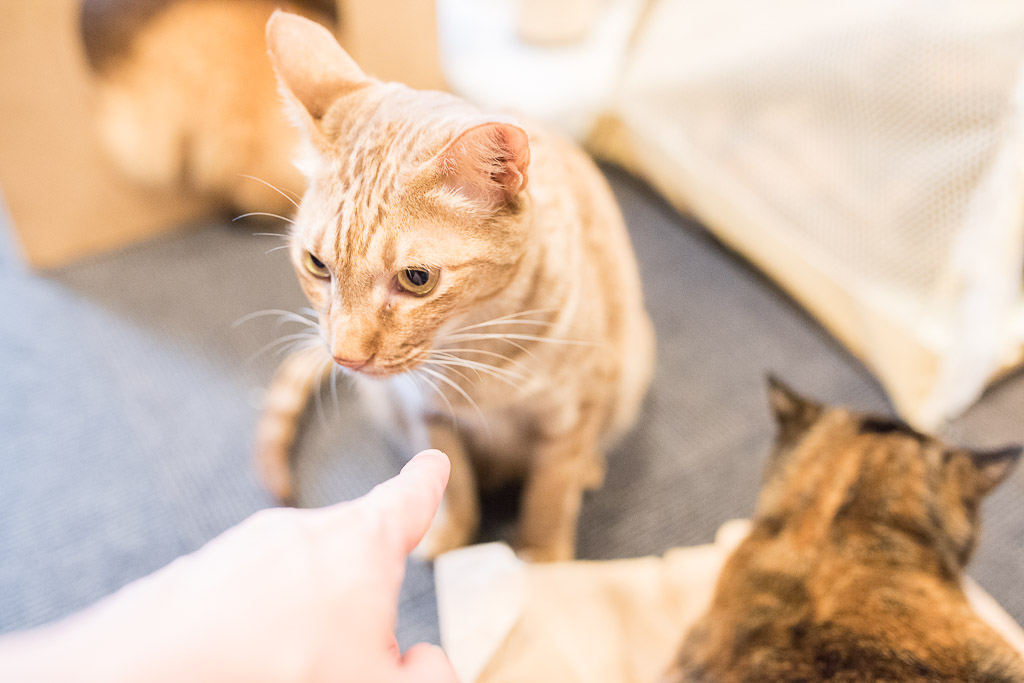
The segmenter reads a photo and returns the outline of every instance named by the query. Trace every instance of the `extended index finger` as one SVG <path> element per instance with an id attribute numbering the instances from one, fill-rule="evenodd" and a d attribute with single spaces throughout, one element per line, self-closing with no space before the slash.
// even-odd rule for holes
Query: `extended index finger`
<path id="1" fill-rule="evenodd" d="M 401 471 L 398 475 L 372 489 L 359 503 L 370 506 L 386 521 L 386 526 L 396 535 L 401 551 L 406 555 L 412 551 L 426 532 L 440 504 L 450 473 L 450 463 L 447 456 L 440 451 L 431 449 L 417 454 Z"/>

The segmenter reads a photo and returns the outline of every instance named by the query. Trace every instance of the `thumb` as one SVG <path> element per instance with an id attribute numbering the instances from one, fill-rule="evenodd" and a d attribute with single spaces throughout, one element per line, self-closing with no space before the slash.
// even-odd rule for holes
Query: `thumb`
<path id="1" fill-rule="evenodd" d="M 400 670 L 399 681 L 414 681 L 418 683 L 459 683 L 455 672 L 447 656 L 441 648 L 427 643 L 419 643 L 408 650 L 403 657 Z"/>
<path id="2" fill-rule="evenodd" d="M 382 517 L 394 525 L 403 554 L 407 555 L 421 540 L 439 506 L 450 472 L 450 462 L 445 454 L 437 450 L 428 450 L 415 455 L 397 476 L 377 486 L 365 496 L 364 503 L 375 507 Z"/>

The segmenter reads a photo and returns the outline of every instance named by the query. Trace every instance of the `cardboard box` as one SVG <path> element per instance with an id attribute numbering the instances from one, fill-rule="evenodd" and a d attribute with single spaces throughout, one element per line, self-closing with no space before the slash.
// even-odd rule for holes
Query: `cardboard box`
<path id="1" fill-rule="evenodd" d="M 61 265 L 87 255 L 138 241 L 179 227 L 212 211 L 211 202 L 175 191 L 142 188 L 122 176 L 102 152 L 94 133 L 90 107 L 90 77 L 79 40 L 78 17 L 80 0 L 47 0 L 40 2 L 0 2 L 0 185 L 23 255 L 30 264 L 42 268 Z M 444 88 L 439 61 L 434 0 L 351 0 L 339 3 L 343 43 L 368 72 L 382 78 L 400 80 L 421 88 Z"/>

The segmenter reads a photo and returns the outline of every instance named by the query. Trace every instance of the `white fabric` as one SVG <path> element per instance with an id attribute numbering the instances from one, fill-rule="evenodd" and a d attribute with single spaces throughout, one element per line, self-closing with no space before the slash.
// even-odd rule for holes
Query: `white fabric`
<path id="1" fill-rule="evenodd" d="M 936 2 L 929 0 L 783 0 L 767 3 L 756 0 L 653 0 L 646 9 L 636 0 L 606 1 L 586 41 L 571 47 L 541 48 L 517 40 L 512 0 L 439 0 L 445 69 L 455 90 L 488 106 L 513 106 L 581 137 L 601 110 L 608 116 L 594 140 L 597 150 L 639 173 L 775 279 L 874 371 L 905 418 L 929 430 L 968 407 L 996 374 L 1020 361 L 1024 322 L 1021 293 L 1024 246 L 1024 121 L 1024 3 L 995 0 Z"/>
<path id="2" fill-rule="evenodd" d="M 526 602 L 526 564 L 517 558 L 509 546 L 503 543 L 487 543 L 451 551 L 437 558 L 434 569 L 440 631 L 444 648 L 455 669 L 459 681 L 470 682 L 478 679 L 521 616 Z"/>
<path id="3" fill-rule="evenodd" d="M 618 154 L 782 284 L 875 371 L 905 418 L 928 429 L 968 407 L 998 370 L 1017 361 L 1021 344 L 1022 204 L 1024 197 L 1024 146 L 1021 79 L 1024 62 L 1024 3 L 867 0 L 858 3 L 791 0 L 784 2 L 659 0 L 642 27 L 611 113 L 624 131 Z"/>
<path id="4" fill-rule="evenodd" d="M 625 51 L 645 0 L 602 0 L 593 7 L 595 14 L 584 40 L 568 45 L 534 45 L 522 41 L 516 28 L 518 21 L 516 0 L 437 0 L 442 66 L 452 90 L 482 106 L 493 108 L 513 108 L 556 127 L 569 136 L 581 139 L 589 132 L 597 116 L 605 110 L 618 80 Z M 587 11 L 590 5 L 582 4 L 579 11 Z"/>

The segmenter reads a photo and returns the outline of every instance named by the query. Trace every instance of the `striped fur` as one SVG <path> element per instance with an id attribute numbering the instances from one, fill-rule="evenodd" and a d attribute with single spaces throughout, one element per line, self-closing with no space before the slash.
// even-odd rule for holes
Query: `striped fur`
<path id="1" fill-rule="evenodd" d="M 418 91 L 364 76 L 327 32 L 293 15 L 279 13 L 268 25 L 268 45 L 289 107 L 307 142 L 301 163 L 310 181 L 296 218 L 290 251 L 301 286 L 319 318 L 323 358 L 367 361 L 355 378 L 388 431 L 403 428 L 409 450 L 432 444 L 446 449 L 454 469 L 442 510 L 420 549 L 428 556 L 472 541 L 479 521 L 478 484 L 519 477 L 525 483 L 518 541 L 522 553 L 534 559 L 566 559 L 574 555 L 576 522 L 584 487 L 598 487 L 603 477 L 603 453 L 610 440 L 631 426 L 649 381 L 653 362 L 653 331 L 644 308 L 636 264 L 621 215 L 600 172 L 578 148 L 539 126 L 485 113 L 447 93 Z M 265 477 L 279 495 L 288 493 L 287 438 L 276 443 L 260 442 Z M 439 271 L 438 287 L 427 296 L 415 297 L 397 288 L 397 272 L 414 266 Z M 314 382 L 283 371 L 270 389 L 271 401 L 314 386 Z M 303 265 L 310 252 L 331 274 L 318 278 Z M 266 419 L 278 422 L 298 415 L 272 410 Z"/>
<path id="2" fill-rule="evenodd" d="M 278 370 L 274 378 L 272 391 L 268 393 L 264 406 L 264 411 L 257 428 L 257 450 L 262 456 L 260 462 L 261 475 L 267 486 L 281 502 L 290 505 L 294 503 L 294 495 L 288 470 L 288 453 L 296 437 L 298 424 L 311 394 L 329 374 L 332 367 L 331 359 L 327 358 L 320 347 L 310 347 L 294 353 L 286 358 Z"/>
<path id="3" fill-rule="evenodd" d="M 978 527 L 977 510 L 981 497 L 1007 475 L 1020 455 L 1019 447 L 982 455 L 948 446 L 895 421 L 812 404 L 776 382 L 771 392 L 781 435 L 770 459 L 751 534 L 724 565 L 710 610 L 690 632 L 665 682 L 698 681 L 1023 681 L 1024 665 L 1020 655 L 972 612 L 959 582 L 974 546 Z"/>

